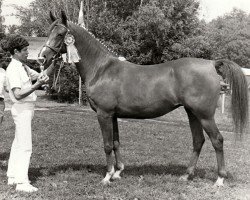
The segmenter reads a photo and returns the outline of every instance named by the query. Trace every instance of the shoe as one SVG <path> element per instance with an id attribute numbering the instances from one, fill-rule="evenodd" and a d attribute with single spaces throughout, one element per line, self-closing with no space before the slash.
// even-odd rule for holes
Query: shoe
<path id="1" fill-rule="evenodd" d="M 28 183 L 25 183 L 21 184 L 17 184 L 16 189 L 16 191 L 26 192 L 30 193 L 38 191 L 38 188 L 35 187 Z"/>
<path id="2" fill-rule="evenodd" d="M 17 184 L 16 179 L 12 177 L 11 177 L 9 178 L 8 179 L 8 183 L 7 184 L 9 185 L 13 185 Z M 28 183 L 31 183 L 30 179 L 29 181 L 28 179 Z"/>
<path id="3" fill-rule="evenodd" d="M 15 185 L 16 184 L 15 179 L 16 178 L 10 177 L 12 178 L 8 178 L 8 183 L 6 184 L 11 185 Z"/>

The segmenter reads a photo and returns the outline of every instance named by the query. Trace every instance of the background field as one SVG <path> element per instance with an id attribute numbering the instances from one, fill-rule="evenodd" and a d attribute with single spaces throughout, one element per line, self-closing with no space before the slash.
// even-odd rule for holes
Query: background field
<path id="1" fill-rule="evenodd" d="M 167 115 L 155 120 L 121 120 L 119 123 L 122 151 L 125 167 L 121 180 L 113 182 L 110 186 L 103 187 L 100 183 L 105 174 L 105 157 L 100 129 L 94 112 L 90 111 L 88 107 L 79 107 L 73 104 L 59 104 L 47 100 L 40 95 L 33 123 L 33 152 L 30 170 L 30 178 L 35 186 L 39 188 L 39 192 L 32 194 L 15 193 L 14 187 L 7 186 L 6 172 L 7 162 L 11 145 L 14 135 L 14 125 L 10 113 L 8 100 L 5 119 L 1 128 L 0 141 L 0 199 L 30 199 L 58 200 L 67 199 L 73 200 L 78 199 L 112 199 L 116 200 L 139 199 L 143 200 L 162 199 L 187 199 L 193 200 L 202 199 L 206 200 L 211 199 L 238 199 L 245 200 L 250 199 L 250 134 L 245 135 L 242 142 L 235 142 L 235 137 L 233 133 L 228 110 L 228 97 L 226 103 L 226 113 L 222 115 L 218 109 L 216 115 L 216 120 L 224 138 L 224 145 L 226 164 L 229 175 L 223 188 L 214 188 L 213 184 L 217 177 L 217 165 L 214 150 L 207 136 L 198 164 L 194 180 L 187 182 L 180 181 L 179 177 L 184 174 L 187 166 L 192 149 L 191 135 L 185 111 L 180 108 Z"/>

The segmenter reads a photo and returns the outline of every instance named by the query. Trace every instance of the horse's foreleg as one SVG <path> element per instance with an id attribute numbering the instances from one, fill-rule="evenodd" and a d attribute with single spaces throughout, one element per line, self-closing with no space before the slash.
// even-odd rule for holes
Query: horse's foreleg
<path id="1" fill-rule="evenodd" d="M 193 150 L 189 165 L 188 166 L 187 171 L 187 175 L 182 176 L 181 178 L 182 180 L 186 180 L 190 179 L 194 176 L 194 172 L 202 147 L 205 141 L 205 140 L 201 123 L 200 122 L 196 116 L 189 110 L 185 108 L 188 115 L 190 127 L 191 128 L 193 143 Z"/>
<path id="2" fill-rule="evenodd" d="M 113 142 L 113 123 L 112 119 L 113 117 L 105 113 L 100 113 L 96 116 L 98 117 L 98 121 L 100 125 L 102 133 L 104 145 L 104 150 L 106 155 L 107 167 L 107 172 L 105 177 L 102 181 L 103 184 L 105 185 L 110 183 L 110 180 L 112 176 L 113 176 L 115 171 L 113 163 L 112 155 L 113 147 L 114 149 Z"/>
<path id="3" fill-rule="evenodd" d="M 215 186 L 223 186 L 224 177 L 225 178 L 227 177 L 227 173 L 225 169 L 225 165 L 223 147 L 223 138 L 218 129 L 215 123 L 214 119 L 202 119 L 201 122 L 204 129 L 210 138 L 213 146 L 215 150 L 216 154 L 217 161 L 218 167 L 218 178 L 215 184 Z"/>
<path id="4" fill-rule="evenodd" d="M 117 118 L 117 117 L 114 116 L 113 119 L 113 136 L 114 146 L 114 150 L 113 148 L 114 152 L 116 161 L 116 167 L 117 169 L 115 173 L 112 178 L 113 179 L 120 179 L 121 177 L 120 178 L 120 174 L 124 169 L 124 164 L 123 164 L 120 152 L 120 148 L 119 133 Z"/>

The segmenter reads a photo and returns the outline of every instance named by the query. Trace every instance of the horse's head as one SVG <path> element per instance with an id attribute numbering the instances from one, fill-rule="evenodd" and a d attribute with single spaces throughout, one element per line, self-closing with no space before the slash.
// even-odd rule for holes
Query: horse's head
<path id="1" fill-rule="evenodd" d="M 67 19 L 66 15 L 64 11 L 62 11 L 61 14 L 61 19 L 56 19 L 52 13 L 50 11 L 50 17 L 52 21 L 48 36 L 48 39 L 46 43 L 43 47 L 39 54 L 38 62 L 46 68 L 50 65 L 53 59 L 60 56 L 62 53 L 66 53 L 66 44 L 64 43 L 66 35 L 67 35 L 69 31 L 67 23 Z"/>

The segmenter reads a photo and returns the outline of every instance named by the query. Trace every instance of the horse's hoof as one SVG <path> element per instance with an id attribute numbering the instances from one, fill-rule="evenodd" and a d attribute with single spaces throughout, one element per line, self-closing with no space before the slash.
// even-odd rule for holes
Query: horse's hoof
<path id="1" fill-rule="evenodd" d="M 189 179 L 189 175 L 187 174 L 182 176 L 178 179 L 181 181 L 187 182 Z"/>
<path id="2" fill-rule="evenodd" d="M 214 187 L 223 187 L 224 185 L 224 178 L 218 177 L 217 181 L 215 182 Z"/>
<path id="3" fill-rule="evenodd" d="M 117 180 L 121 179 L 120 173 L 116 173 L 112 176 L 112 180 Z"/>
<path id="4" fill-rule="evenodd" d="M 110 180 L 106 180 L 104 178 L 101 182 L 102 185 L 107 186 L 105 185 L 110 185 L 111 184 Z"/>

